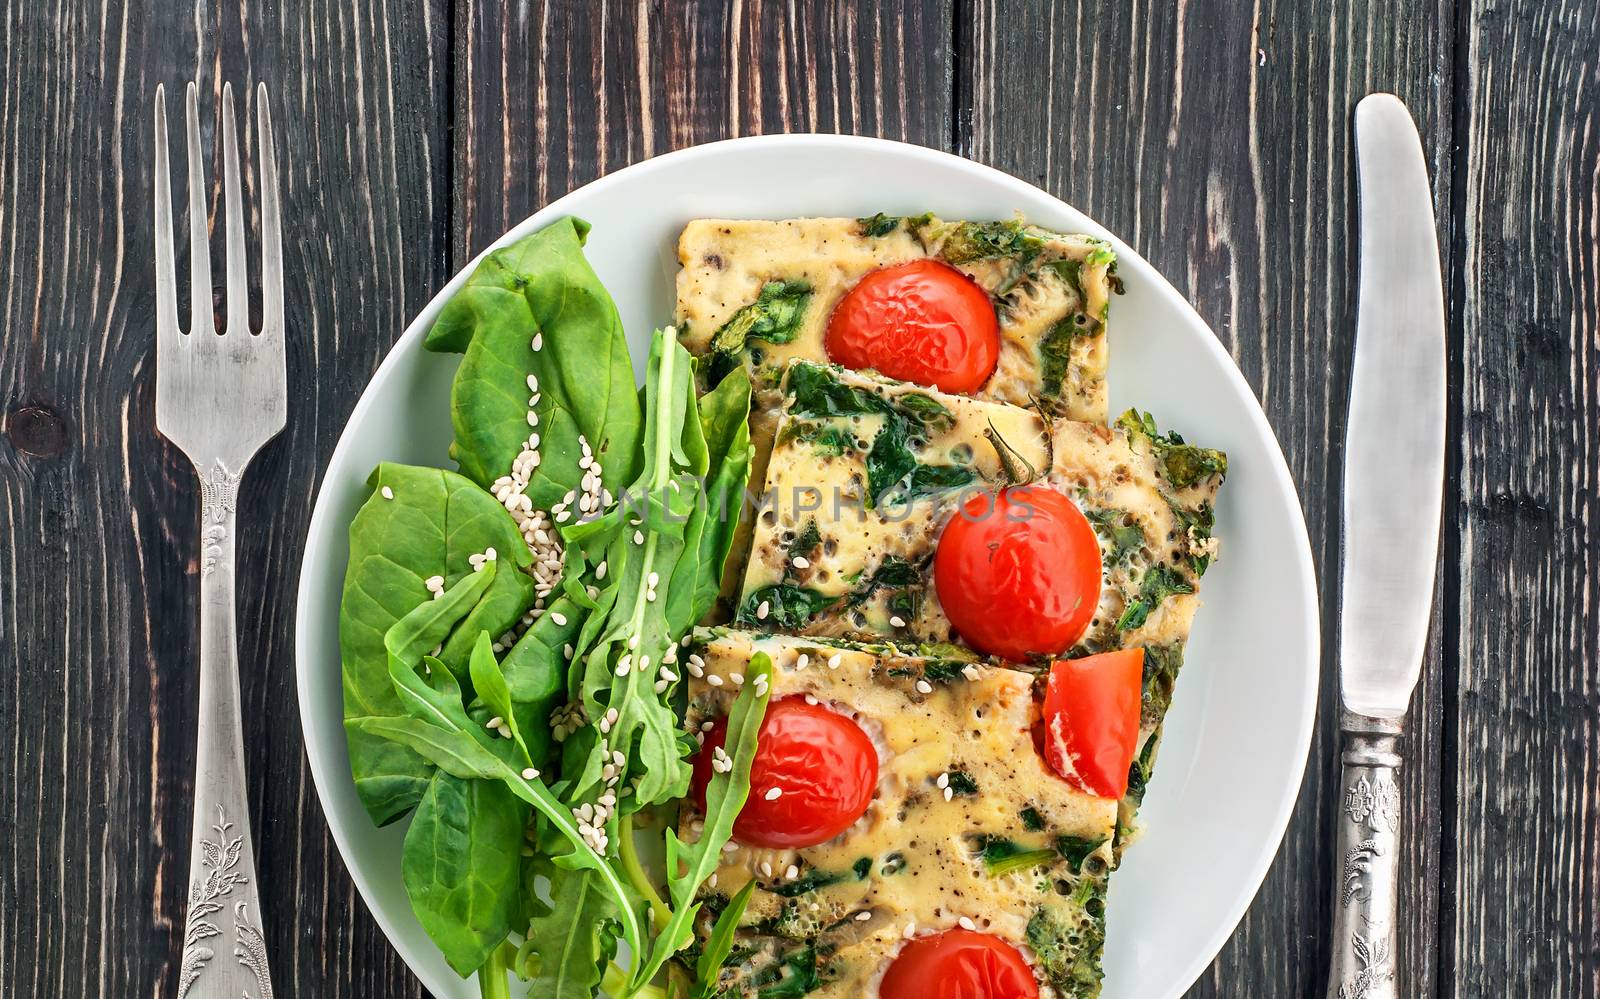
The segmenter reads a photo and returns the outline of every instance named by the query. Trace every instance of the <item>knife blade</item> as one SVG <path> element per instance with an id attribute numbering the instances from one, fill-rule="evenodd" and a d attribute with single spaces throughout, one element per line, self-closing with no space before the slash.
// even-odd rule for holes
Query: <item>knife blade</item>
<path id="1" fill-rule="evenodd" d="M 1445 312 L 1430 187 L 1419 137 L 1406 107 L 1393 95 L 1375 94 L 1358 103 L 1355 118 L 1360 226 L 1360 293 L 1345 456 L 1340 641 L 1342 699 L 1340 809 L 1335 856 L 1338 862 L 1328 998 L 1397 999 L 1397 924 L 1401 815 L 1400 740 L 1412 691 L 1418 679 L 1430 615 L 1441 517 L 1446 409 Z"/>
<path id="2" fill-rule="evenodd" d="M 1356 342 L 1345 444 L 1340 644 L 1342 697 L 1346 710 L 1369 717 L 1397 719 L 1405 714 L 1420 671 L 1430 617 L 1439 540 L 1445 458 L 1446 396 L 1446 318 L 1431 191 L 1420 139 L 1406 106 L 1391 94 L 1373 94 L 1358 103 L 1355 117 L 1360 233 L 1360 274 Z"/>

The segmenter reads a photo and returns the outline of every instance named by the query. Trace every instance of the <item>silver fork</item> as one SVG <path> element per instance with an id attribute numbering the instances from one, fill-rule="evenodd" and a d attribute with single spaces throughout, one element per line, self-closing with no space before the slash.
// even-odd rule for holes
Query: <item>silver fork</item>
<path id="1" fill-rule="evenodd" d="M 201 567 L 200 698 L 187 917 L 177 995 L 221 999 L 271 999 L 273 994 L 261 921 L 244 767 L 235 626 L 235 535 L 237 499 L 242 472 L 258 448 L 284 428 L 286 404 L 280 211 L 272 134 L 264 84 L 257 89 L 258 180 L 261 196 L 263 323 L 259 335 L 250 331 L 239 159 L 231 84 L 223 87 L 222 102 L 226 235 L 227 329 L 214 329 L 206 205 L 196 85 L 189 83 L 186 100 L 192 317 L 188 334 L 178 328 L 164 89 L 158 85 L 155 102 L 155 189 L 154 203 L 157 349 L 156 423 L 159 431 L 188 455 L 201 481 Z M 219 958 L 216 950 L 231 944 L 232 955 Z"/>

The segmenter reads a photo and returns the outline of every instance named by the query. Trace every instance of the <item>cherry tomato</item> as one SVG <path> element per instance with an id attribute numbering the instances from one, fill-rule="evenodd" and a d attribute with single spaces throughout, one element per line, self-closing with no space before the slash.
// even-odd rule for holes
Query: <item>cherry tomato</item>
<path id="1" fill-rule="evenodd" d="M 766 848 L 800 848 L 827 842 L 851 826 L 866 810 L 873 797 L 878 775 L 878 752 L 869 738 L 854 721 L 825 707 L 792 696 L 769 704 L 757 737 L 757 747 L 752 766 L 750 794 L 734 825 L 734 837 L 743 844 Z M 725 746 L 726 722 L 724 718 L 708 733 L 702 749 L 695 759 L 692 792 L 703 810 L 715 749 Z M 779 796 L 767 797 L 776 788 Z"/>
<path id="2" fill-rule="evenodd" d="M 1056 773 L 1081 790 L 1100 797 L 1119 798 L 1126 794 L 1130 769 L 1138 741 L 1141 707 L 1144 649 L 1133 648 L 1052 663 L 1040 719 L 1043 731 L 1038 733 L 1047 762 Z"/>
<path id="3" fill-rule="evenodd" d="M 976 392 L 990 377 L 997 362 L 1000 344 L 998 320 L 988 294 L 967 275 L 940 261 L 925 259 L 873 271 L 859 281 L 836 305 L 828 322 L 825 344 L 829 359 L 852 369 L 875 369 L 884 375 L 956 393 Z"/>
<path id="4" fill-rule="evenodd" d="M 992 935 L 961 929 L 953 929 L 940 934 L 916 938 L 907 944 L 886 970 L 879 991 L 880 999 L 1035 999 L 1040 994 L 1030 968 L 1016 948 Z"/>
<path id="5" fill-rule="evenodd" d="M 935 556 L 935 585 L 943 610 L 963 639 L 981 652 L 1020 662 L 1036 655 L 1056 655 L 1072 647 L 1092 621 L 1099 599 L 1102 571 L 1100 551 L 1095 531 L 1079 508 L 1065 495 L 1047 486 L 1021 486 L 971 498 L 943 529 Z"/>

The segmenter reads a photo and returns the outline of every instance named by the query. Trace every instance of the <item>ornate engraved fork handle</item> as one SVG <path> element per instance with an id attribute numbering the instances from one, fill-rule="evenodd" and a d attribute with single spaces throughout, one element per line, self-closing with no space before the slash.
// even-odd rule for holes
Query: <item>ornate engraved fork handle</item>
<path id="1" fill-rule="evenodd" d="M 1401 760 L 1396 749 L 1404 722 L 1343 713 L 1342 722 L 1343 756 L 1337 852 L 1342 870 L 1336 885 L 1332 970 L 1328 999 L 1395 999 L 1396 918 L 1398 883 L 1399 790 L 1396 777 Z"/>
<path id="2" fill-rule="evenodd" d="M 241 471 L 230 470 L 219 460 L 201 470 L 202 501 L 200 702 L 188 906 L 177 999 L 271 999 L 273 994 L 263 936 L 246 792 L 235 627 L 235 510 Z"/>

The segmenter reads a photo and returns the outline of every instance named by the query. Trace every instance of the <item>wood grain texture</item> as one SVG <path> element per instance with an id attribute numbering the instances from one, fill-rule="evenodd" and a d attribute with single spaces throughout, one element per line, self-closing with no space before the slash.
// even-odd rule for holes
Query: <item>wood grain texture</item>
<path id="1" fill-rule="evenodd" d="M 273 87 L 286 206 L 291 398 L 288 430 L 251 467 L 242 515 L 240 631 L 253 809 L 274 968 L 283 996 L 386 997 L 423 994 L 360 903 L 332 845 L 303 759 L 291 673 L 294 583 L 315 483 L 357 394 L 407 321 L 454 269 L 516 221 L 584 182 L 653 154 L 729 136 L 791 129 L 875 134 L 963 152 L 1054 191 L 1130 241 L 1201 310 L 1263 400 L 1300 489 L 1323 580 L 1326 657 L 1322 710 L 1298 810 L 1256 904 L 1192 996 L 1322 996 L 1332 884 L 1333 664 L 1340 446 L 1355 309 L 1355 229 L 1349 112 L 1368 90 L 1397 91 L 1420 119 L 1449 257 L 1455 433 L 1438 614 L 1408 744 L 1402 995 L 1600 996 L 1600 543 L 1593 537 L 1600 458 L 1600 17 L 1591 0 L 1525 4 L 1467 0 L 1186 0 L 893 0 L 369 0 L 179 6 L 147 0 L 0 0 L 0 996 L 171 996 L 182 921 L 195 705 L 196 486 L 186 462 L 152 428 L 149 103 L 156 83 L 201 82 L 209 146 L 221 79 Z"/>
<path id="2" fill-rule="evenodd" d="M 780 3 L 761 0 L 604 0 L 538 0 L 510 9 L 494 0 L 459 0 L 457 27 L 456 258 L 463 262 L 521 219 L 570 190 L 617 168 L 672 149 L 740 135 L 793 130 L 871 134 L 944 148 L 950 144 L 951 0 L 905 0 L 868 4 L 831 0 Z"/>
<path id="3" fill-rule="evenodd" d="M 1545 4 L 1468 3 L 1463 9 L 1457 113 L 1462 151 L 1456 197 L 1459 322 L 1463 331 L 1459 499 L 1460 615 L 1455 628 L 1461 676 L 1452 719 L 1457 749 L 1447 775 L 1454 787 L 1453 846 L 1446 871 L 1454 878 L 1453 932 L 1447 939 L 1456 995 L 1592 997 L 1600 993 L 1600 637 L 1596 606 L 1600 591 L 1600 488 L 1600 42 L 1600 7 L 1568 0 Z"/>
<path id="4" fill-rule="evenodd" d="M 209 150 L 223 78 L 249 94 L 258 78 L 272 88 L 285 207 L 290 409 L 287 431 L 251 465 L 241 506 L 239 635 L 251 800 L 273 970 L 282 996 L 396 996 L 420 994 L 361 905 L 332 845 L 302 752 L 292 671 L 293 592 L 310 501 L 336 435 L 372 368 L 441 278 L 448 253 L 445 178 L 448 155 L 442 63 L 449 35 L 442 7 L 376 1 L 184 6 L 144 3 L 0 3 L 0 337 L 0 403 L 6 414 L 0 453 L 0 917 L 0 994 L 10 998 L 174 996 L 185 901 L 196 704 L 197 483 L 186 459 L 157 436 L 153 423 L 151 108 L 155 85 L 165 82 L 178 122 L 175 168 L 181 177 L 181 87 L 198 79 Z"/>
<path id="5" fill-rule="evenodd" d="M 1276 430 L 1302 497 L 1322 586 L 1325 647 L 1319 716 L 1300 800 L 1277 860 L 1238 931 L 1191 995 L 1265 996 L 1319 996 L 1327 967 L 1332 891 L 1337 686 L 1335 656 L 1341 446 L 1354 327 L 1357 258 L 1351 117 L 1355 101 L 1373 89 L 1397 92 L 1417 116 L 1434 179 L 1442 245 L 1446 245 L 1449 196 L 1451 18 L 1442 2 L 1226 3 L 1037 4 L 1013 0 L 981 0 L 971 10 L 958 89 L 970 96 L 970 118 L 960 111 L 962 152 L 1041 185 L 1096 218 L 1138 249 L 1199 309 L 1250 381 Z M 1401 995 L 1432 995 L 1439 869 L 1442 666 L 1435 640 L 1413 710 L 1404 785 L 1406 842 Z"/>

